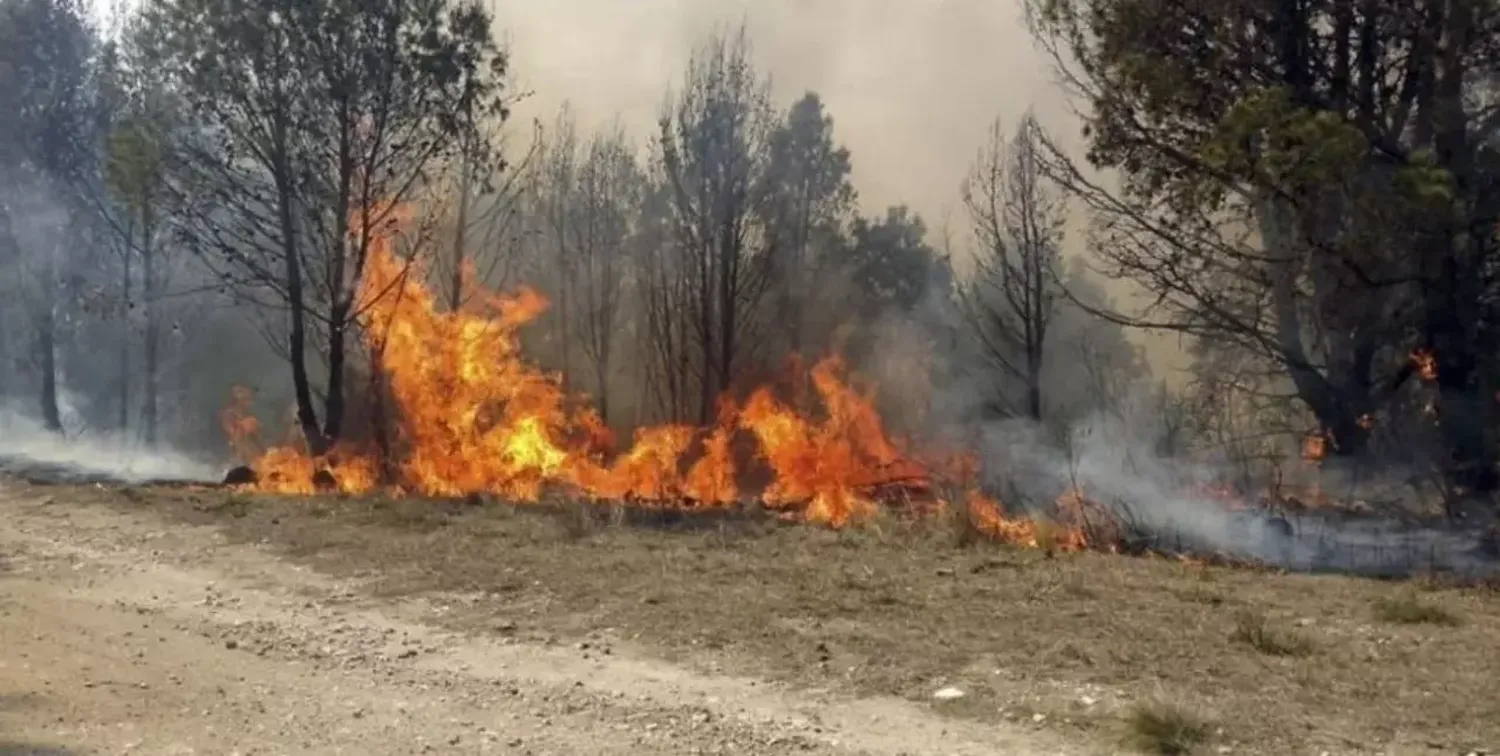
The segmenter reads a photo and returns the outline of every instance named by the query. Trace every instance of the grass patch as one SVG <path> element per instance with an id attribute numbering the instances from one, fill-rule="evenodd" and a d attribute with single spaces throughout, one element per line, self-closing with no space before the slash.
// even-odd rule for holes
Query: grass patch
<path id="1" fill-rule="evenodd" d="M 1231 636 L 1233 640 L 1246 644 L 1266 655 L 1289 657 L 1302 657 L 1312 654 L 1313 646 L 1309 639 L 1291 630 L 1274 626 L 1261 614 L 1246 612 L 1239 616 L 1235 629 Z"/>
<path id="2" fill-rule="evenodd" d="M 1424 602 L 1412 593 L 1399 596 L 1378 598 L 1374 604 L 1375 615 L 1382 621 L 1395 624 L 1427 624 L 1454 627 L 1461 625 L 1462 621 L 1458 615 L 1441 606 Z"/>
<path id="3" fill-rule="evenodd" d="M 949 505 L 947 512 L 952 544 L 958 548 L 970 548 L 992 540 L 984 529 L 980 516 L 961 500 L 957 503 Z"/>
<path id="4" fill-rule="evenodd" d="M 1128 712 L 1123 721 L 1125 730 L 1121 745 L 1137 752 L 1167 756 L 1177 756 L 1190 753 L 1207 740 L 1209 732 L 1207 725 L 1197 717 L 1182 708 L 1162 703 L 1138 705 Z"/>
<path id="5" fill-rule="evenodd" d="M 235 543 L 266 544 L 280 554 L 335 577 L 359 580 L 382 598 L 453 592 L 476 596 L 430 621 L 458 631 L 490 633 L 499 621 L 520 621 L 522 641 L 592 642 L 598 633 L 632 640 L 633 653 L 727 674 L 852 696 L 908 696 L 955 677 L 971 684 L 964 702 L 932 708 L 941 717 L 990 723 L 1002 698 L 1008 712 L 1047 713 L 1043 728 L 1102 747 L 1092 752 L 1129 753 L 1121 744 L 1130 702 L 1173 700 L 1208 720 L 1208 740 L 1193 751 L 1207 754 L 1226 741 L 1212 712 L 1231 712 L 1235 753 L 1298 753 L 1313 743 L 1363 742 L 1399 735 L 1397 748 L 1422 742 L 1500 742 L 1490 683 L 1500 674 L 1500 590 L 1449 583 L 1430 586 L 1327 575 L 1313 576 L 1087 553 L 1049 560 L 1038 550 L 993 544 L 951 507 L 942 519 L 893 509 L 843 531 L 797 526 L 748 504 L 744 510 L 668 511 L 627 502 L 581 506 L 557 495 L 537 504 L 367 498 L 247 497 L 249 513 L 239 517 L 220 491 L 142 489 L 150 505 L 171 521 L 213 526 Z M 1460 614 L 1465 631 L 1403 629 L 1374 618 L 1376 600 L 1408 595 Z M 1130 716 L 1147 752 L 1183 753 L 1194 739 L 1193 722 L 1160 707 Z M 1372 627 L 1431 635 L 1369 663 L 1364 642 L 1343 643 L 1344 629 Z M 142 506 L 89 486 L 36 492 L 78 505 L 98 500 L 138 517 Z M 1081 705 L 1075 682 L 1098 683 L 1085 697 L 1112 703 Z M 1310 658 L 1282 656 L 1303 647 L 1286 630 L 1312 641 Z M 997 670 L 1006 672 L 984 696 L 973 689 Z M 1270 618 L 1239 623 L 1245 610 Z M 1316 627 L 1298 627 L 1297 617 L 1317 618 Z"/>

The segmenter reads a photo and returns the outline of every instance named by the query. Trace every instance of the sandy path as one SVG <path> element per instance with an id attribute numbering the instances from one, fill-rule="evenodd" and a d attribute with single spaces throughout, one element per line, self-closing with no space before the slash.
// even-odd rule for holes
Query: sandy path
<path id="1" fill-rule="evenodd" d="M 166 524 L 145 510 L 128 514 L 68 502 L 64 492 L 0 483 L 0 753 L 281 754 L 285 753 L 744 754 L 1057 754 L 1085 752 L 1039 735 L 943 719 L 909 702 L 790 691 L 758 680 L 705 676 L 611 647 L 608 640 L 566 648 L 520 643 L 508 637 L 503 622 L 485 636 L 453 635 L 423 623 L 443 605 L 429 601 L 385 601 L 282 560 L 264 550 L 228 544 L 215 530 Z"/>

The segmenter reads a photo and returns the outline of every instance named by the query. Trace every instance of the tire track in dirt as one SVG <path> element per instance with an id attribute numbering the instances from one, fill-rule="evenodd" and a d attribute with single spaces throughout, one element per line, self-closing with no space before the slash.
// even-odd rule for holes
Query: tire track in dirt
<path id="1" fill-rule="evenodd" d="M 423 599 L 377 600 L 354 582 L 332 580 L 257 548 L 229 544 L 212 528 L 170 525 L 146 511 L 127 513 L 66 501 L 66 488 L 48 492 L 0 482 L 0 579 L 5 583 L 0 618 L 0 748 L 9 740 L 62 753 L 287 753 L 770 754 L 1062 754 L 1087 752 L 1042 734 L 944 719 L 908 701 L 811 694 L 751 679 L 707 676 L 650 658 L 613 651 L 534 645 L 496 634 L 462 636 L 422 622 L 441 607 Z"/>

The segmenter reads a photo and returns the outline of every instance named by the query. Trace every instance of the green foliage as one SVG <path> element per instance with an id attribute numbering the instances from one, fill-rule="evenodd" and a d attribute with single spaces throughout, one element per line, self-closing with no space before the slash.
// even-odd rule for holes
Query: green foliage
<path id="1" fill-rule="evenodd" d="M 1246 178 L 1252 185 L 1294 190 L 1342 183 L 1351 180 L 1371 153 L 1368 141 L 1358 129 L 1334 113 L 1297 106 L 1286 87 L 1271 87 L 1250 93 L 1233 106 L 1218 124 L 1214 134 L 1200 147 L 1199 156 L 1206 165 L 1228 174 Z"/>
<path id="2" fill-rule="evenodd" d="M 1431 212 L 1440 212 L 1449 208 L 1456 198 L 1453 173 L 1438 164 L 1431 149 L 1419 149 L 1411 152 L 1406 161 L 1398 170 L 1395 176 L 1395 184 L 1399 194 L 1418 207 Z"/>
<path id="3" fill-rule="evenodd" d="M 854 280 L 862 295 L 867 312 L 878 315 L 882 310 L 910 311 L 931 287 L 945 288 L 951 282 L 951 273 L 946 263 L 926 241 L 926 225 L 920 216 L 913 213 L 905 206 L 888 208 L 884 218 L 876 219 L 857 218 L 852 229 L 854 244 L 852 268 Z"/>
<path id="4" fill-rule="evenodd" d="M 128 121 L 119 125 L 108 138 L 105 162 L 105 180 L 111 191 L 133 210 L 138 211 L 145 201 L 146 196 L 161 179 L 165 149 L 162 136 L 142 121 Z"/>

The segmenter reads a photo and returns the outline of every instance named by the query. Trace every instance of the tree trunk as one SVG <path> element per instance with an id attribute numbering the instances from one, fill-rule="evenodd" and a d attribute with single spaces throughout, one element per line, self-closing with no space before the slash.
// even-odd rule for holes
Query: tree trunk
<path id="1" fill-rule="evenodd" d="M 713 241 L 705 235 L 700 252 L 702 256 L 699 273 L 699 337 L 701 344 L 700 385 L 697 421 L 700 425 L 707 425 L 714 389 L 715 339 L 715 297 L 714 293 L 715 265 L 723 263 L 717 260 Z"/>
<path id="2" fill-rule="evenodd" d="M 718 383 L 714 393 L 705 397 L 706 403 L 700 425 L 709 426 L 715 419 L 718 395 L 731 389 L 733 378 L 733 362 L 737 345 L 736 340 L 738 323 L 735 290 L 735 281 L 739 252 L 732 225 L 727 223 L 723 230 L 722 257 L 719 273 L 718 289 L 719 305 L 719 330 Z"/>
<path id="3" fill-rule="evenodd" d="M 1040 360 L 1033 358 L 1029 358 L 1027 381 L 1027 413 L 1031 420 L 1038 422 L 1042 419 L 1042 402 L 1040 364 Z"/>
<path id="4" fill-rule="evenodd" d="M 157 442 L 158 431 L 159 330 L 157 320 L 156 298 L 158 294 L 155 248 L 153 238 L 155 221 L 151 205 L 148 201 L 143 207 L 142 261 L 144 324 L 144 374 L 142 420 L 145 442 L 149 447 Z"/>
<path id="5" fill-rule="evenodd" d="M 60 433 L 62 428 L 61 416 L 58 401 L 58 391 L 55 322 L 55 304 L 49 302 L 41 307 L 35 335 L 37 340 L 36 344 L 42 370 L 42 379 L 40 395 L 40 406 L 44 424 L 47 430 Z"/>
<path id="6" fill-rule="evenodd" d="M 327 452 L 328 444 L 319 426 L 306 362 L 306 318 L 301 265 L 292 215 L 291 194 L 288 177 L 278 175 L 278 208 L 285 281 L 290 319 L 288 343 L 293 380 L 297 419 L 311 454 L 318 457 Z"/>
<path id="7" fill-rule="evenodd" d="M 126 232 L 126 243 L 123 252 L 122 267 L 121 294 L 124 307 L 120 315 L 121 338 L 118 347 L 119 373 L 118 416 L 117 425 L 120 432 L 121 443 L 125 443 L 126 432 L 129 426 L 130 402 L 130 374 L 131 326 L 133 311 L 131 302 L 132 284 L 131 247 L 134 242 L 134 230 L 127 225 Z"/>
<path id="8" fill-rule="evenodd" d="M 470 157 L 466 150 L 462 156 L 460 182 L 456 222 L 452 252 L 452 268 L 449 286 L 449 310 L 456 313 L 462 308 L 463 266 L 466 257 L 466 238 L 468 209 L 471 191 L 469 177 L 470 167 L 469 163 Z"/>
<path id="9" fill-rule="evenodd" d="M 329 376 L 324 411 L 324 436 L 326 448 L 338 443 L 342 435 L 342 423 L 345 412 L 345 385 L 347 354 L 347 320 L 352 305 L 345 301 L 335 306 L 331 312 L 333 322 L 329 332 L 328 353 Z"/>
<path id="10" fill-rule="evenodd" d="M 561 373 L 561 385 L 565 393 L 570 385 L 571 359 L 571 331 L 570 312 L 572 308 L 572 282 L 567 257 L 567 251 L 565 243 L 560 242 L 558 251 L 560 270 L 559 290 L 558 327 Z M 559 224 L 559 235 L 562 228 Z"/>
<path id="11" fill-rule="evenodd" d="M 608 350 L 602 352 L 596 362 L 597 402 L 601 422 L 608 426 L 609 420 L 609 391 L 607 383 L 608 375 Z"/>

